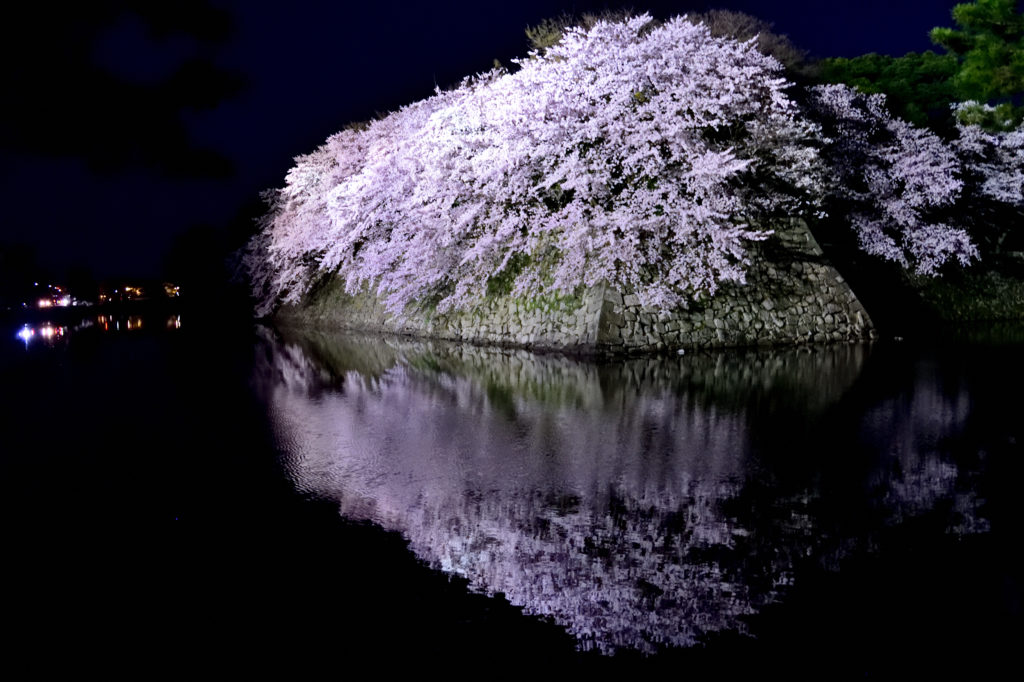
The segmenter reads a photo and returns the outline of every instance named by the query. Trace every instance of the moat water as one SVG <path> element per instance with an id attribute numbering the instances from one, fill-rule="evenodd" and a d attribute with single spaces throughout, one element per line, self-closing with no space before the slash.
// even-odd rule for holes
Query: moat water
<path id="1" fill-rule="evenodd" d="M 994 326 L 948 333 L 930 344 L 899 342 L 596 360 L 445 344 L 220 324 L 213 316 L 179 314 L 7 328 L 0 352 L 5 407 L 0 415 L 8 619 L 20 627 L 4 644 L 29 673 L 72 662 L 117 673 L 179 671 L 201 659 L 227 672 L 276 666 L 286 672 L 337 659 L 555 662 L 581 666 L 687 664 L 720 672 L 777 668 L 801 675 L 858 676 L 947 669 L 982 670 L 1012 659 L 1021 634 L 1020 505 L 1017 490 L 1024 465 L 1024 328 Z"/>

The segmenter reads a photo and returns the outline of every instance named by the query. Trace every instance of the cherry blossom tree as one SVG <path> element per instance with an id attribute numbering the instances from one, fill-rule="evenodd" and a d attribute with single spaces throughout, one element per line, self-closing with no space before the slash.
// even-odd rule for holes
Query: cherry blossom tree
<path id="1" fill-rule="evenodd" d="M 971 200 L 970 209 L 964 213 L 970 217 L 972 231 L 982 243 L 987 253 L 999 255 L 1008 237 L 1016 237 L 1018 244 L 1024 236 L 1019 231 L 1024 204 L 1024 122 L 1015 128 L 1008 125 L 999 130 L 992 130 L 991 121 L 997 117 L 997 108 L 975 102 L 966 102 L 956 106 L 958 137 L 953 144 L 963 162 L 963 178 Z"/>
<path id="2" fill-rule="evenodd" d="M 966 265 L 979 257 L 976 245 L 956 216 L 976 195 L 1020 205 L 1024 142 L 1021 131 L 995 134 L 962 124 L 959 141 L 947 142 L 888 113 L 882 95 L 865 95 L 841 84 L 814 87 L 804 108 L 793 101 L 780 64 L 753 44 L 712 35 L 707 27 L 680 17 L 656 25 L 647 15 L 567 30 L 559 42 L 518 62 L 515 74 L 497 68 L 370 123 L 338 133 L 312 153 L 298 158 L 282 189 L 269 193 L 271 208 L 246 257 L 262 314 L 282 303 L 296 303 L 320 277 L 340 277 L 351 294 L 370 287 L 396 315 L 413 302 L 432 302 L 441 311 L 472 308 L 497 288 L 519 298 L 572 293 L 604 281 L 621 290 L 635 292 L 643 303 L 667 310 L 713 294 L 724 282 L 744 282 L 752 243 L 768 238 L 773 218 L 831 216 L 853 230 L 861 249 L 924 274 L 935 274 L 945 262 Z"/>
<path id="3" fill-rule="evenodd" d="M 833 181 L 829 189 L 832 204 L 844 212 L 843 218 L 855 232 L 860 247 L 866 252 L 914 269 L 919 274 L 935 274 L 938 268 L 951 259 L 965 266 L 978 257 L 977 248 L 965 229 L 942 222 L 941 217 L 951 215 L 961 193 L 960 165 L 955 149 L 933 133 L 891 116 L 886 108 L 884 94 L 866 95 L 844 85 L 826 85 L 812 88 L 812 105 L 828 136 L 823 155 L 833 172 Z"/>
<path id="4" fill-rule="evenodd" d="M 497 276 L 511 280 L 515 296 L 568 292 L 605 280 L 636 293 L 647 303 L 668 308 L 714 292 L 723 281 L 743 281 L 749 243 L 768 236 L 760 226 L 770 214 L 815 209 L 814 179 L 821 175 L 816 151 L 817 127 L 805 120 L 787 95 L 780 65 L 748 43 L 712 37 L 706 27 L 677 18 L 647 31 L 648 15 L 619 23 L 598 22 L 588 30 L 570 30 L 559 44 L 520 62 L 516 74 L 492 71 L 372 123 L 363 131 L 344 131 L 312 154 L 297 159 L 263 231 L 261 277 L 268 298 L 295 302 L 319 273 L 338 273 L 352 293 L 369 284 L 382 294 L 394 313 L 412 301 L 434 298 L 440 310 L 474 305 Z"/>
<path id="5" fill-rule="evenodd" d="M 965 170 L 978 193 L 994 201 L 1017 206 L 1024 204 L 1024 125 L 1012 130 L 992 132 L 975 125 L 967 125 L 960 121 L 958 125 L 959 137 L 954 143 L 960 156 L 965 160 Z M 964 103 L 969 106 L 975 103 Z"/>

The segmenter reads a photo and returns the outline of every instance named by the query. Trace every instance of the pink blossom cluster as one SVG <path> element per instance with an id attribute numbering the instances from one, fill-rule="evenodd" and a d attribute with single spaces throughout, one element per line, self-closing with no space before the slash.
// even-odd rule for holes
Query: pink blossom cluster
<path id="1" fill-rule="evenodd" d="M 959 138 L 953 143 L 964 164 L 967 178 L 979 194 L 995 201 L 1019 207 L 1024 205 L 1024 124 L 1010 131 L 990 132 L 977 125 L 966 125 L 958 119 Z M 975 109 L 990 114 L 996 110 L 992 107 L 974 102 L 966 102 L 958 105 L 958 109 Z"/>
<path id="2" fill-rule="evenodd" d="M 590 31 L 570 30 L 559 45 L 520 61 L 515 74 L 494 70 L 369 124 L 365 130 L 339 132 L 313 153 L 297 159 L 254 247 L 255 275 L 267 309 L 278 301 L 295 302 L 321 273 L 338 273 L 350 292 L 373 286 L 394 313 L 413 301 L 434 298 L 440 310 L 471 307 L 482 299 L 493 277 L 510 278 L 515 296 L 570 292 L 603 281 L 638 294 L 645 303 L 666 308 L 715 292 L 722 281 L 743 281 L 749 242 L 766 238 L 765 216 L 816 211 L 823 171 L 817 155 L 818 130 L 787 96 L 781 66 L 748 43 L 712 37 L 706 27 L 677 18 L 652 29 L 647 15 L 619 23 L 598 22 Z"/>
<path id="3" fill-rule="evenodd" d="M 842 200 L 848 212 L 844 217 L 856 233 L 860 247 L 868 253 L 911 267 L 919 274 L 935 274 L 938 267 L 951 258 L 965 266 L 978 257 L 977 249 L 966 230 L 942 222 L 937 216 L 950 215 L 961 194 L 960 164 L 955 148 L 933 133 L 890 116 L 883 95 L 866 95 L 844 85 L 826 85 L 812 88 L 812 103 L 829 136 L 822 153 L 833 172 L 833 181 L 828 190 L 833 199 Z"/>

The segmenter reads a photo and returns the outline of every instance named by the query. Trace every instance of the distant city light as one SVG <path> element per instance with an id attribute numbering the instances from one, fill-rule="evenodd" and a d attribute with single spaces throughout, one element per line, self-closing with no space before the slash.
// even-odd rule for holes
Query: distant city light
<path id="1" fill-rule="evenodd" d="M 39 308 L 60 307 L 66 307 L 72 305 L 72 298 L 69 294 L 59 297 L 42 298 L 37 301 L 37 305 Z"/>

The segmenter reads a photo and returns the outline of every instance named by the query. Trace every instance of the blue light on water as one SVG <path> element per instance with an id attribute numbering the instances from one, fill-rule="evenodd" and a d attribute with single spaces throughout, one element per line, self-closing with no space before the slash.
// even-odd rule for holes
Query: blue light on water
<path id="1" fill-rule="evenodd" d="M 30 340 L 34 335 L 34 329 L 26 325 L 19 330 L 16 336 L 22 340 L 23 340 L 27 349 L 28 344 Z"/>

